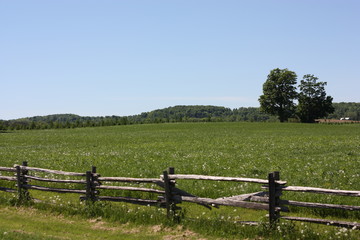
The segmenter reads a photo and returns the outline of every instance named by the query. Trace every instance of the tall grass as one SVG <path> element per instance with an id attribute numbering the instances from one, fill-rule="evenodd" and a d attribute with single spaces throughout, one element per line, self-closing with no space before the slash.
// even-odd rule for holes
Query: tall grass
<path id="1" fill-rule="evenodd" d="M 168 124 L 131 125 L 108 127 L 72 129 L 60 129 L 29 131 L 16 131 L 0 134 L 0 166 L 10 166 L 26 161 L 31 166 L 69 171 L 85 172 L 94 165 L 102 176 L 157 177 L 169 166 L 175 167 L 177 173 L 263 178 L 266 179 L 268 173 L 275 170 L 281 172 L 281 179 L 288 181 L 288 185 L 294 185 L 354 190 L 360 190 L 360 125 L 355 124 L 347 125 L 295 124 L 266 123 L 176 123 Z M 252 192 L 261 190 L 257 184 L 195 181 L 178 181 L 177 186 L 195 195 L 214 198 Z M 131 211 L 144 211 L 131 206 L 111 204 L 92 211 L 96 215 L 101 215 L 119 221 L 142 221 L 158 215 L 145 208 L 143 215 L 148 217 L 140 218 L 141 214 L 130 215 L 125 213 L 128 209 L 136 209 Z M 234 208 L 222 208 L 225 213 L 205 210 L 189 206 L 186 215 L 189 219 L 193 219 L 205 212 L 206 220 L 196 224 L 184 222 L 200 229 L 212 225 L 206 221 L 218 222 L 218 216 L 232 216 L 228 222 L 233 222 L 238 214 L 233 214 Z M 283 199 L 341 204 L 358 205 L 358 198 L 336 197 L 324 195 L 292 193 L 284 193 Z M 293 212 L 303 215 L 337 217 L 358 221 L 360 217 L 358 213 L 345 213 L 341 211 L 292 208 Z M 79 205 L 77 196 L 60 195 L 54 203 L 73 206 L 72 209 L 82 209 Z M 243 210 L 244 215 L 257 220 L 263 216 L 265 212 Z M 54 194 L 33 191 L 33 195 L 41 199 L 49 199 L 54 202 Z M 126 211 L 116 215 L 111 207 L 118 207 L 118 212 Z"/>

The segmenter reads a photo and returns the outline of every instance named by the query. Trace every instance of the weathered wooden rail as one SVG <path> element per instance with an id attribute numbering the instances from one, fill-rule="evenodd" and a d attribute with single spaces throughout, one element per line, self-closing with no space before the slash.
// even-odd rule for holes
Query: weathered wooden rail
<path id="1" fill-rule="evenodd" d="M 33 190 L 63 193 L 81 194 L 80 199 L 90 203 L 96 201 L 104 201 L 123 202 L 142 205 L 162 207 L 167 209 L 167 216 L 170 218 L 175 216 L 176 211 L 181 209 L 178 205 L 184 202 L 195 203 L 211 209 L 212 207 L 225 206 L 237 207 L 268 211 L 269 221 L 270 224 L 276 224 L 279 219 L 307 222 L 360 229 L 360 224 L 356 222 L 350 222 L 287 216 L 281 216 L 280 212 L 289 212 L 289 206 L 330 209 L 339 209 L 349 211 L 360 211 L 360 206 L 305 202 L 281 199 L 282 191 L 302 192 L 320 194 L 327 194 L 352 197 L 360 197 L 360 191 L 327 189 L 319 188 L 296 186 L 286 186 L 287 182 L 280 180 L 280 172 L 275 172 L 269 173 L 267 179 L 246 178 L 232 177 L 210 176 L 187 174 L 175 174 L 175 168 L 170 168 L 162 173 L 159 178 L 103 177 L 96 172 L 96 167 L 92 167 L 91 171 L 87 171 L 84 173 L 60 171 L 27 166 L 27 161 L 20 165 L 16 165 L 12 168 L 10 167 L 0 167 L 0 172 L 8 172 L 7 176 L 0 174 L 0 182 L 14 182 L 13 187 L 0 187 L 0 191 L 17 193 L 19 200 L 31 200 L 29 190 Z M 177 184 L 176 180 L 209 181 L 240 182 L 260 184 L 262 189 L 268 190 L 228 197 L 223 197 L 215 199 L 195 196 L 179 188 Z M 146 192 L 154 195 L 154 199 L 144 199 L 125 196 L 119 196 L 118 192 L 126 196 L 126 191 L 135 192 Z M 41 186 L 41 183 L 69 184 L 79 186 L 76 188 L 57 188 L 45 186 Z M 151 187 L 118 186 L 120 183 L 141 184 L 151 184 Z M 104 191 L 117 196 L 104 196 L 99 193 Z M 37 173 L 42 173 L 51 176 L 38 176 Z M 255 222 L 241 222 L 253 225 Z M 38 185 L 31 184 L 32 181 L 38 182 Z"/>

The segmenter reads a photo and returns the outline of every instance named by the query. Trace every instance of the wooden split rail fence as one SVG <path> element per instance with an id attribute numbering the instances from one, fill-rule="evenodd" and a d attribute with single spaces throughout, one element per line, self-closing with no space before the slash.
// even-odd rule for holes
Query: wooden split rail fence
<path id="1" fill-rule="evenodd" d="M 96 172 L 96 167 L 92 167 L 91 171 L 83 173 L 53 170 L 33 167 L 29 167 L 25 161 L 22 165 L 15 165 L 13 168 L 9 167 L 0 167 L 0 180 L 15 182 L 16 188 L 0 187 L 0 191 L 17 193 L 19 200 L 31 200 L 29 190 L 35 190 L 62 193 L 70 193 L 81 194 L 80 199 L 90 203 L 96 201 L 103 201 L 124 202 L 128 203 L 166 208 L 167 212 L 167 217 L 171 218 L 175 216 L 177 211 L 181 209 L 178 205 L 183 202 L 188 202 L 198 204 L 210 209 L 221 205 L 254 209 L 268 211 L 269 223 L 272 225 L 276 224 L 279 219 L 308 222 L 360 229 L 360 223 L 299 217 L 281 216 L 280 212 L 289 212 L 288 206 L 333 209 L 340 209 L 350 211 L 360 211 L 360 206 L 341 205 L 284 200 L 280 198 L 283 191 L 303 192 L 319 194 L 328 194 L 353 197 L 360 197 L 360 191 L 340 190 L 318 188 L 297 186 L 286 186 L 287 181 L 280 181 L 280 172 L 273 172 L 268 174 L 268 179 L 245 178 L 212 176 L 181 174 L 175 174 L 175 168 L 170 168 L 162 173 L 159 178 L 139 178 L 117 177 L 103 177 Z M 267 190 L 252 193 L 214 199 L 196 196 L 177 187 L 176 180 L 201 180 L 235 182 L 240 182 L 262 184 L 261 188 Z M 157 194 L 157 199 L 144 199 L 126 196 L 103 196 L 99 194 L 101 190 L 111 191 L 116 190 L 142 192 Z M 45 186 L 31 185 L 31 181 L 41 182 L 83 185 L 81 188 L 56 188 Z M 126 183 L 151 184 L 151 188 L 127 186 L 108 185 L 112 183 Z M 36 176 L 38 172 L 49 174 L 52 178 L 48 176 L 42 177 Z M 2 175 L 1 172 L 13 173 L 15 176 Z M 56 176 L 66 176 L 66 179 L 53 178 Z M 256 222 L 240 222 L 244 224 L 256 224 Z M 75 176 L 78 179 L 68 179 Z"/>

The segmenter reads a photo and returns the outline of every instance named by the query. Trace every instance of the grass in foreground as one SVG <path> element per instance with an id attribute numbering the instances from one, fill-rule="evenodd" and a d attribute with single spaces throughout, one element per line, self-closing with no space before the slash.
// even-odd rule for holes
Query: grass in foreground
<path id="1" fill-rule="evenodd" d="M 87 239 L 91 240 L 100 239 L 127 239 L 131 240 L 142 239 L 170 239 L 174 240 L 181 239 L 201 239 L 200 235 L 180 227 L 169 228 L 162 225 L 153 225 L 149 226 L 129 224 L 129 223 L 124 224 L 103 220 L 101 217 L 88 219 L 77 216 L 66 216 L 58 214 L 52 214 L 46 211 L 25 207 L 2 207 L 0 213 L 0 239 L 23 239 L 50 240 L 61 239 L 82 240 Z"/>
<path id="2" fill-rule="evenodd" d="M 281 222 L 272 232 L 265 224 L 258 226 L 243 226 L 228 221 L 220 216 L 211 219 L 201 216 L 194 224 L 194 220 L 187 219 L 181 224 L 171 224 L 170 222 L 163 224 L 140 224 L 132 222 L 128 222 L 124 223 L 100 217 L 87 218 L 81 215 L 64 215 L 53 211 L 36 209 L 36 207 L 11 207 L 2 205 L 0 213 L 0 239 L 17 240 L 31 239 L 42 240 L 69 239 L 74 240 L 87 239 L 91 240 L 96 239 L 161 239 L 165 240 L 202 239 L 272 239 L 309 239 L 313 240 L 332 239 L 355 240 L 360 238 L 359 230 L 355 230 L 307 224 L 296 224 L 289 222 Z"/>
<path id="3" fill-rule="evenodd" d="M 11 166 L 27 160 L 30 166 L 69 171 L 87 171 L 94 165 L 98 167 L 98 172 L 103 176 L 156 177 L 169 166 L 175 167 L 177 173 L 188 173 L 209 175 L 266 178 L 268 172 L 277 170 L 281 172 L 281 179 L 288 181 L 289 185 L 294 185 L 355 190 L 360 190 L 360 151 L 359 147 L 360 137 L 360 125 L 334 125 L 255 123 L 185 123 L 181 124 L 138 125 L 75 129 L 68 129 L 32 131 L 17 131 L 0 134 L 0 166 Z M 207 236 L 227 238 L 320 239 L 327 239 L 340 236 L 344 239 L 351 239 L 349 232 L 332 227 L 294 224 L 286 224 L 275 234 L 269 236 L 266 229 L 255 229 L 251 227 L 240 228 L 234 223 L 235 217 L 239 216 L 241 220 L 259 220 L 267 213 L 241 209 L 236 214 L 232 208 L 222 208 L 218 211 L 208 211 L 193 205 L 187 211 L 182 225 Z M 86 215 L 79 204 L 78 196 L 61 195 L 32 191 L 32 196 L 44 200 L 52 201 L 52 207 L 33 206 L 48 212 L 62 213 L 69 210 L 68 215 L 101 217 L 117 224 L 156 225 L 155 221 L 148 220 L 154 210 L 135 206 L 119 207 L 120 214 L 115 214 L 112 208 L 108 207 L 103 210 Z M 259 185 L 206 182 L 178 181 L 178 187 L 199 196 L 215 198 L 259 191 Z M 358 199 L 311 194 L 285 193 L 283 199 L 354 205 L 358 205 Z M 293 215 L 318 218 L 325 217 L 342 220 L 359 221 L 359 212 L 344 213 L 330 210 L 322 211 L 293 208 Z M 135 213 L 129 215 L 128 211 Z"/>

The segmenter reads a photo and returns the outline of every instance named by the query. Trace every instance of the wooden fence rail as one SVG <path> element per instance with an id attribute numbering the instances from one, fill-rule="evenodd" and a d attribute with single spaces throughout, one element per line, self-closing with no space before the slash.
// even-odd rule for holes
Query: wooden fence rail
<path id="1" fill-rule="evenodd" d="M 297 186 L 284 186 L 286 187 L 282 187 L 282 191 L 286 191 L 303 192 L 315 193 L 322 194 L 330 194 L 334 195 L 347 196 L 360 197 L 360 191 L 341 190 L 328 189 L 320 188 L 307 187 Z"/>
<path id="2" fill-rule="evenodd" d="M 62 179 L 56 179 L 44 178 L 28 175 L 23 176 L 26 177 L 28 179 L 39 181 L 47 182 L 62 183 L 71 183 L 82 184 L 86 184 L 86 180 L 78 180 Z"/>
<path id="3" fill-rule="evenodd" d="M 161 182 L 163 181 L 159 178 L 136 178 L 118 177 L 98 177 L 98 181 L 117 182 L 121 182 L 138 183 L 156 183 Z"/>
<path id="4" fill-rule="evenodd" d="M 221 181 L 241 182 L 257 183 L 262 184 L 268 184 L 268 180 L 263 179 L 247 178 L 227 177 L 212 176 L 198 175 L 175 174 L 173 174 L 173 175 L 169 175 L 169 179 L 172 180 L 202 180 Z M 286 183 L 286 181 L 277 181 L 275 182 L 281 185 L 285 185 Z"/>
<path id="5" fill-rule="evenodd" d="M 86 173 L 69 172 L 63 171 L 54 170 L 39 168 L 25 166 L 21 166 L 19 167 L 23 170 L 39 172 L 43 172 L 53 174 L 63 175 L 70 176 L 86 176 Z"/>
<path id="6" fill-rule="evenodd" d="M 84 173 L 63 171 L 32 167 L 27 166 L 27 161 L 20 165 L 15 165 L 13 168 L 9 167 L 0 167 L 0 172 L 6 172 L 15 176 L 5 176 L 0 174 L 0 180 L 12 182 L 16 182 L 15 188 L 0 187 L 0 191 L 18 193 L 19 200 L 31 200 L 29 190 L 35 190 L 62 193 L 70 193 L 81 194 L 80 199 L 90 203 L 96 201 L 106 201 L 121 202 L 166 208 L 168 218 L 174 218 L 176 211 L 182 209 L 177 205 L 183 202 L 195 203 L 208 208 L 222 206 L 228 206 L 264 210 L 268 211 L 269 223 L 272 225 L 276 224 L 279 219 L 317 223 L 345 227 L 352 227 L 360 228 L 359 222 L 348 222 L 323 219 L 316 219 L 299 217 L 281 216 L 280 212 L 289 212 L 289 206 L 330 209 L 338 209 L 350 211 L 360 211 L 360 206 L 305 202 L 281 199 L 282 193 L 284 191 L 302 192 L 320 194 L 327 194 L 354 197 L 360 197 L 360 191 L 346 190 L 341 190 L 296 186 L 285 186 L 288 182 L 280 180 L 280 172 L 275 172 L 269 173 L 267 179 L 245 178 L 233 177 L 211 176 L 188 174 L 175 174 L 175 168 L 170 168 L 161 174 L 159 178 L 103 177 L 96 172 L 96 167 L 92 167 L 91 171 L 87 171 Z M 213 199 L 204 197 L 199 197 L 178 188 L 176 180 L 196 180 L 235 182 L 243 182 L 263 185 L 260 188 L 268 190 L 251 193 Z M 126 194 L 126 191 L 145 192 L 153 194 L 157 194 L 157 199 L 143 199 L 126 196 L 104 196 L 100 195 L 100 190 L 113 191 L 122 191 L 121 194 Z M 66 185 L 66 187 L 58 188 L 29 184 L 33 181 L 51 183 Z M 112 183 L 151 184 L 151 187 L 140 187 L 111 185 Z M 50 176 L 40 177 L 36 172 L 50 174 Z M 79 188 L 67 188 L 67 184 L 75 185 Z M 161 189 L 153 188 L 155 185 Z M 61 179 L 61 176 L 66 177 L 66 179 Z M 252 226 L 255 222 L 249 222 Z"/>
<path id="7" fill-rule="evenodd" d="M 319 219 L 300 217 L 296 217 L 284 216 L 280 218 L 294 221 L 308 222 L 313 223 L 322 224 L 340 227 L 350 228 L 354 228 L 359 229 L 360 227 L 360 223 L 354 222 L 339 221 L 333 220 L 330 221 L 325 219 Z"/>
<path id="8" fill-rule="evenodd" d="M 16 172 L 16 169 L 15 168 L 5 167 L 0 167 L 0 171 L 12 172 Z"/>

